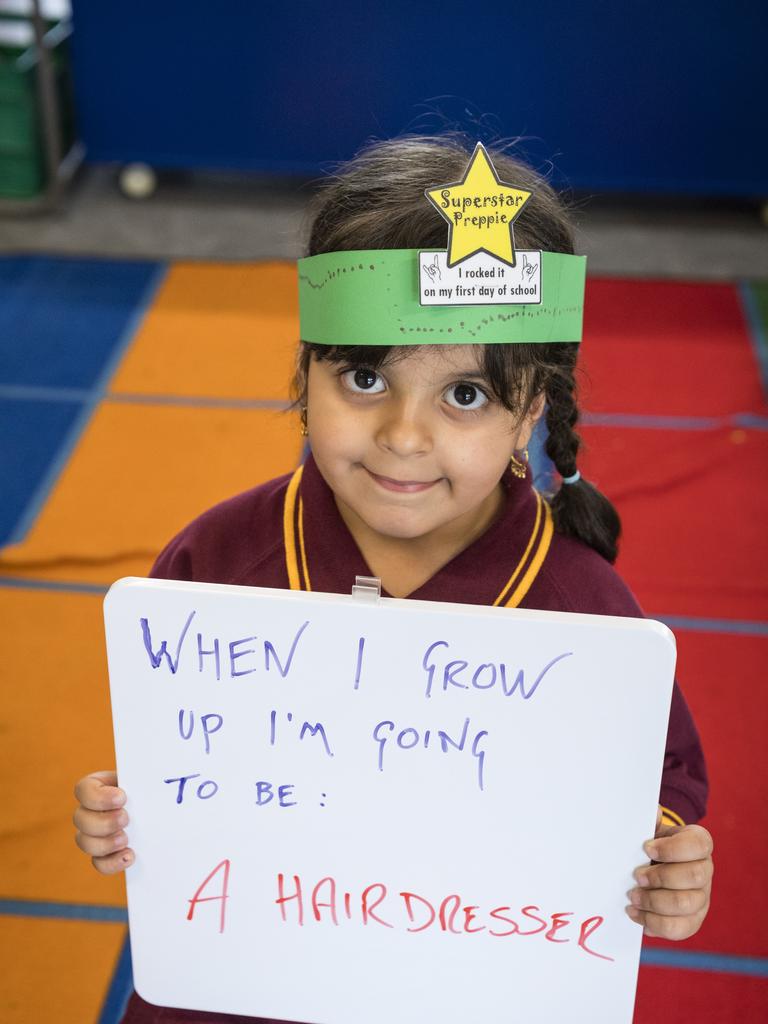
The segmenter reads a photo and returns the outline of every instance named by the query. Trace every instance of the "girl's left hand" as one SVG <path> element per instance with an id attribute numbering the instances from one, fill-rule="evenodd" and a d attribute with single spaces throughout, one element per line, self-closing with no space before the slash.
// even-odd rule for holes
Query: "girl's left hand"
<path id="1" fill-rule="evenodd" d="M 632 906 L 627 907 L 627 914 L 633 921 L 642 924 L 645 935 L 673 940 L 686 939 L 698 931 L 709 909 L 713 870 L 713 841 L 709 832 L 699 825 L 671 826 L 661 825 L 661 809 L 659 809 L 655 838 L 645 843 L 644 848 L 649 857 L 656 863 L 638 868 L 634 873 L 638 885 L 628 893 Z"/>

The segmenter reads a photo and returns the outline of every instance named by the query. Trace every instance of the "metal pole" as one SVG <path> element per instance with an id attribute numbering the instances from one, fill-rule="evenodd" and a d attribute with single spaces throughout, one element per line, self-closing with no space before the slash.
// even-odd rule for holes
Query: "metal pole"
<path id="1" fill-rule="evenodd" d="M 47 180 L 46 194 L 52 201 L 57 196 L 59 185 L 59 168 L 62 160 L 60 126 L 60 117 L 57 88 L 53 63 L 49 49 L 45 41 L 45 23 L 41 12 L 39 0 L 32 0 L 32 17 L 37 53 L 37 81 Z"/>

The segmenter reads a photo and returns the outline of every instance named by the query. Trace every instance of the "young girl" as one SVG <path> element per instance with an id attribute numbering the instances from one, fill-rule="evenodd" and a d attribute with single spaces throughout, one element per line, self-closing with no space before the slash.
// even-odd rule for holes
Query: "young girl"
<path id="1" fill-rule="evenodd" d="M 301 342 L 294 386 L 311 452 L 302 468 L 214 507 L 182 531 L 159 556 L 151 574 L 158 578 L 348 593 L 356 575 L 380 577 L 384 594 L 396 597 L 641 617 L 642 611 L 613 568 L 620 525 L 612 504 L 579 474 L 575 371 L 577 342 L 525 342 L 519 327 L 509 326 L 509 343 L 476 344 L 458 332 L 451 344 L 404 345 L 400 333 L 381 345 Z M 424 191 L 462 178 L 472 153 L 455 137 L 402 139 L 370 146 L 324 186 L 315 207 L 308 254 L 349 253 L 350 271 L 374 271 L 378 264 L 358 262 L 366 250 L 379 250 L 385 267 L 392 250 L 445 249 L 447 225 Z M 708 909 L 712 872 L 712 837 L 694 822 L 704 815 L 707 783 L 699 740 L 681 691 L 674 685 L 656 835 L 645 847 L 652 864 L 637 869 L 626 913 L 650 935 L 682 940 L 698 930 Z M 134 861 L 126 833 L 125 795 L 112 772 L 96 772 L 77 783 L 76 842 L 103 874 L 122 871 Z M 528 168 L 500 151 L 491 155 L 499 179 L 532 193 L 515 222 L 515 247 L 552 253 L 573 254 L 572 228 L 552 189 Z M 533 489 L 525 454 L 535 423 L 544 415 L 548 432 L 546 451 L 564 482 L 548 501 Z M 124 1022 L 247 1019 L 155 1008 L 133 995 Z M 367 329 L 377 338 L 383 325 L 369 316 Z"/>

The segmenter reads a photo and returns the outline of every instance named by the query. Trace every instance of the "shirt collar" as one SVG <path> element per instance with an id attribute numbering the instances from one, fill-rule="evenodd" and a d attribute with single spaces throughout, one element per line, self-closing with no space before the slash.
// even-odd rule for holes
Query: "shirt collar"
<path id="1" fill-rule="evenodd" d="M 487 530 L 408 597 L 414 599 L 493 605 L 521 562 L 534 533 L 540 502 L 531 484 L 530 469 L 524 479 L 518 479 L 508 470 L 502 478 L 505 500 L 500 514 Z M 312 590 L 337 593 L 350 593 L 356 576 L 372 576 L 372 572 L 340 514 L 333 495 L 310 453 L 305 464 L 300 487 L 303 510 L 303 533 L 306 558 Z M 391 596 L 383 589 L 383 596 Z"/>

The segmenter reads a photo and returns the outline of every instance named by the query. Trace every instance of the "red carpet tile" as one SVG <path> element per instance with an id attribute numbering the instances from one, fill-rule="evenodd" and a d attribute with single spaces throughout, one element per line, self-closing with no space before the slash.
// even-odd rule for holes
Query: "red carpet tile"
<path id="1" fill-rule="evenodd" d="M 634 1024 L 764 1024 L 768 1018 L 768 979 L 697 971 L 687 971 L 653 967 L 642 967 L 640 972 Z M 578 1012 L 573 1019 L 588 1021 L 588 1016 L 579 1017 Z"/>
<path id="2" fill-rule="evenodd" d="M 678 653 L 678 677 L 698 727 L 707 760 L 710 782 L 709 812 L 705 821 L 715 841 L 715 871 L 712 906 L 701 931 L 683 944 L 651 942 L 680 950 L 693 949 L 748 956 L 768 957 L 768 887 L 765 883 L 765 866 L 768 861 L 768 764 L 765 734 L 768 717 L 768 688 L 765 684 L 768 661 L 768 637 L 745 637 L 677 631 Z"/>
<path id="3" fill-rule="evenodd" d="M 614 501 L 622 517 L 624 533 L 617 567 L 648 613 L 768 621 L 768 487 L 765 482 L 768 465 L 768 433 L 754 430 L 670 431 L 594 427 L 581 428 L 588 451 L 579 457 L 582 472 Z"/>
<path id="4" fill-rule="evenodd" d="M 611 412 L 689 416 L 715 416 L 738 412 L 766 412 L 766 401 L 760 389 L 760 379 L 738 290 L 733 285 L 671 282 L 588 279 L 582 358 L 587 377 L 581 377 L 582 406 L 591 412 Z"/>

